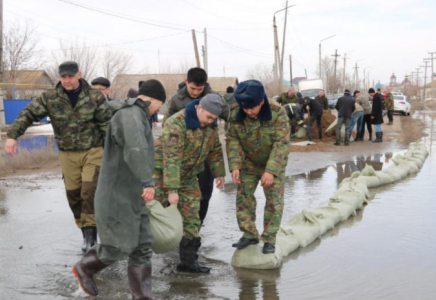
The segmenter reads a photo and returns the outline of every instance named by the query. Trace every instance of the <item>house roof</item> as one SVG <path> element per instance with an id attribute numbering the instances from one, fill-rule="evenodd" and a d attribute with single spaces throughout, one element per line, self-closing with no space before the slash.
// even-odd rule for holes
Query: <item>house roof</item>
<path id="1" fill-rule="evenodd" d="M 53 86 L 54 84 L 44 70 L 19 70 L 15 71 L 3 71 L 3 83 L 13 83 L 19 87 L 21 86 L 23 88 L 29 87 L 42 86 L 46 87 L 49 86 Z"/>
<path id="2" fill-rule="evenodd" d="M 186 77 L 186 74 L 119 74 L 114 78 L 113 83 L 111 87 L 113 91 L 113 98 L 125 98 L 129 89 L 133 88 L 137 90 L 139 81 L 154 79 L 159 80 L 163 85 L 165 89 L 168 98 L 175 94 L 177 92 L 179 83 L 184 81 Z M 212 89 L 217 92 L 223 92 L 225 93 L 228 86 L 236 87 L 238 80 L 236 77 L 209 77 L 208 81 Z"/>

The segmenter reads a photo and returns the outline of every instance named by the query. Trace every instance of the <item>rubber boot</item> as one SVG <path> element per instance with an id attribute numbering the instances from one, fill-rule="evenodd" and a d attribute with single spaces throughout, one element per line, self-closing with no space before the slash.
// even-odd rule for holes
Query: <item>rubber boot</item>
<path id="1" fill-rule="evenodd" d="M 372 141 L 372 132 L 370 132 L 369 135 L 369 137 L 368 141 Z"/>
<path id="2" fill-rule="evenodd" d="M 380 132 L 376 132 L 376 140 L 373 141 L 373 143 L 378 143 L 382 142 L 381 135 L 382 137 L 382 133 Z"/>
<path id="3" fill-rule="evenodd" d="M 85 253 L 86 251 L 86 244 L 87 244 L 86 242 L 84 229 L 82 227 L 81 229 L 83 237 L 83 242 L 81 248 L 82 252 Z"/>
<path id="4" fill-rule="evenodd" d="M 82 247 L 82 251 L 86 253 L 86 252 L 94 246 L 97 242 L 97 231 L 96 227 L 83 227 L 82 230 L 83 230 L 84 238 L 84 250 Z"/>
<path id="5" fill-rule="evenodd" d="M 345 137 L 345 140 L 344 145 L 347 146 L 349 145 L 349 140 L 350 136 L 348 133 Z"/>
<path id="6" fill-rule="evenodd" d="M 132 300 L 149 300 L 156 299 L 156 296 L 152 293 L 151 288 L 152 283 L 151 274 L 152 269 L 151 265 L 141 265 L 137 266 L 128 266 L 128 276 L 129 286 L 131 290 L 132 294 Z"/>
<path id="7" fill-rule="evenodd" d="M 380 132 L 380 142 L 383 142 L 383 132 Z"/>
<path id="8" fill-rule="evenodd" d="M 184 237 L 180 243 L 179 248 L 180 262 L 177 266 L 177 270 L 182 272 L 203 273 L 210 273 L 210 268 L 203 266 L 198 263 L 198 251 L 201 245 L 201 239 L 200 237 L 190 240 Z"/>
<path id="9" fill-rule="evenodd" d="M 93 278 L 94 275 L 101 270 L 107 267 L 107 265 L 103 264 L 98 258 L 95 248 L 91 248 L 83 257 L 82 259 L 73 266 L 72 271 L 73 275 L 78 279 L 80 286 L 85 293 L 92 297 L 96 297 L 98 294 L 98 290 Z"/>
<path id="10" fill-rule="evenodd" d="M 340 141 L 338 138 L 334 144 L 336 146 L 340 146 Z"/>

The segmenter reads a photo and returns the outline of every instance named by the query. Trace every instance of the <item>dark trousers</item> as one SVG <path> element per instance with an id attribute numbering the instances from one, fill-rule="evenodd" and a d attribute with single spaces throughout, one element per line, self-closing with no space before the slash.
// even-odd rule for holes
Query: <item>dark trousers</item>
<path id="1" fill-rule="evenodd" d="M 322 126 L 321 124 L 322 114 L 320 115 L 311 115 L 307 125 L 309 140 L 312 140 L 313 138 L 313 130 L 312 125 L 315 120 L 317 121 L 318 131 L 319 137 L 321 140 L 322 136 Z"/>
<path id="2" fill-rule="evenodd" d="M 370 135 L 372 135 L 372 129 L 371 118 L 371 114 L 365 114 L 363 120 L 363 122 L 361 132 L 361 138 L 363 139 L 365 131 L 365 123 L 367 128 L 367 129 Z"/>
<path id="3" fill-rule="evenodd" d="M 209 166 L 209 165 L 205 160 L 204 165 L 204 171 L 198 174 L 197 175 L 197 176 L 202 197 L 200 204 L 200 212 L 199 210 L 200 220 L 202 224 L 207 214 L 209 203 L 209 201 L 212 195 L 213 189 L 214 178 Z"/>
<path id="4" fill-rule="evenodd" d="M 391 124 L 393 121 L 393 110 L 388 110 L 387 113 L 388 119 Z"/>
<path id="5" fill-rule="evenodd" d="M 345 117 L 338 117 L 337 121 L 336 136 L 336 140 L 339 141 L 341 140 L 341 129 L 343 124 L 345 124 L 345 140 L 348 141 L 349 141 L 350 132 L 350 128 L 351 118 Z"/>

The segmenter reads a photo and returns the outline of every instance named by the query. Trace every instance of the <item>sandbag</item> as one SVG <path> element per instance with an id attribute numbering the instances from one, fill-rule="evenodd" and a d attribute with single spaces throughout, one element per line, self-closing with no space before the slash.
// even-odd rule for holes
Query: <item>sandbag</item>
<path id="1" fill-rule="evenodd" d="M 152 249 L 156 254 L 164 253 L 175 249 L 179 244 L 183 235 L 183 228 L 182 217 L 176 205 L 171 205 L 165 209 L 158 201 L 154 200 L 146 204 L 149 212 L 151 232 L 154 238 L 154 243 Z"/>
<path id="2" fill-rule="evenodd" d="M 295 137 L 299 139 L 301 139 L 305 137 L 307 132 L 306 128 L 305 128 L 301 126 L 300 126 L 298 131 L 295 133 Z"/>
<path id="3" fill-rule="evenodd" d="M 313 242 L 314 240 L 320 236 L 320 227 L 318 223 L 314 221 L 314 218 L 309 218 L 302 212 L 291 217 L 291 218 L 286 224 L 282 226 L 282 229 L 288 232 L 291 232 L 299 242 L 301 247 L 305 247 L 309 244 Z"/>
<path id="4" fill-rule="evenodd" d="M 383 171 L 376 171 L 376 176 L 378 177 L 380 181 L 380 185 L 390 184 L 391 183 L 395 181 L 395 178 L 387 173 Z"/>
<path id="5" fill-rule="evenodd" d="M 263 254 L 262 250 L 263 244 L 259 244 L 257 245 L 250 245 L 243 249 L 237 250 L 234 253 L 232 259 L 232 265 L 238 267 L 242 268 L 261 269 L 275 269 L 280 267 L 283 259 L 283 254 L 280 246 L 275 248 L 275 253 L 271 254 Z"/>

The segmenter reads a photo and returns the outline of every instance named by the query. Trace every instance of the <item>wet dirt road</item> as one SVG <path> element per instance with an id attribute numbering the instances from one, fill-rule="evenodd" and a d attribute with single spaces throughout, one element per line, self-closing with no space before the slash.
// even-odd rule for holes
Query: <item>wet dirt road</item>
<path id="1" fill-rule="evenodd" d="M 435 299 L 436 253 L 434 179 L 436 175 L 436 143 L 431 140 L 432 133 L 428 131 L 428 137 L 423 139 L 431 153 L 419 173 L 394 184 L 370 190 L 372 200 L 362 211 L 328 232 L 306 248 L 300 248 L 286 258 L 282 267 L 276 270 L 247 270 L 233 268 L 230 263 L 233 252 L 231 244 L 240 238 L 235 216 L 235 186 L 227 185 L 222 191 L 214 191 L 205 225 L 201 230 L 203 245 L 200 251 L 200 260 L 213 268 L 211 274 L 202 276 L 176 273 L 175 268 L 178 258 L 176 251 L 153 257 L 153 287 L 155 292 L 169 299 L 397 299 Z M 68 207 L 60 174 L 53 172 L 0 179 L 0 299 L 48 299 L 85 299 L 70 271 L 71 266 L 80 258 L 81 233 L 76 227 Z M 392 164 L 391 157 L 406 149 L 395 143 L 389 151 L 353 155 L 349 153 L 323 153 L 324 159 L 319 163 L 319 152 L 290 157 L 285 188 L 285 211 L 281 222 L 286 222 L 290 216 L 308 207 L 316 207 L 334 193 L 340 181 L 368 163 L 378 170 Z M 96 277 L 100 292 L 99 299 L 130 299 L 126 276 L 126 262 L 122 261 L 106 269 Z M 265 201 L 262 190 L 258 189 L 255 194 L 259 200 L 257 214 L 262 217 Z M 262 230 L 262 218 L 258 216 L 257 227 Z"/>

